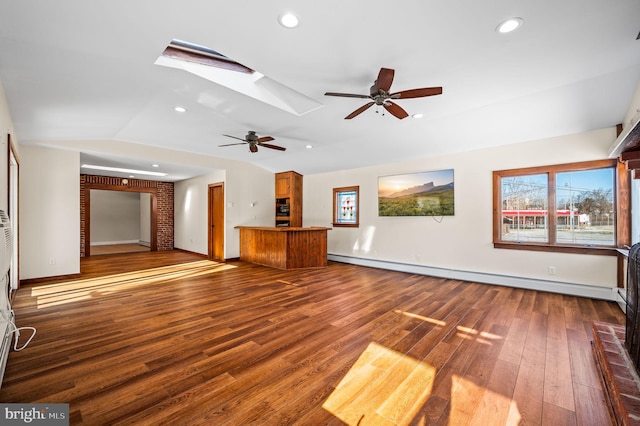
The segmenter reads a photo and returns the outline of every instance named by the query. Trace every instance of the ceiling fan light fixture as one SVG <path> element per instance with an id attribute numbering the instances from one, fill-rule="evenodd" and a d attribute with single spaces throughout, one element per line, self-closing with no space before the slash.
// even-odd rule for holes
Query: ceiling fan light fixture
<path id="1" fill-rule="evenodd" d="M 498 33 L 504 34 L 512 32 L 521 27 L 523 23 L 523 19 L 518 17 L 513 17 L 515 18 L 510 18 L 501 23 L 495 28 Z"/>
<path id="2" fill-rule="evenodd" d="M 296 28 L 299 24 L 299 20 L 295 14 L 288 12 L 279 16 L 279 23 L 284 27 L 290 29 Z"/>

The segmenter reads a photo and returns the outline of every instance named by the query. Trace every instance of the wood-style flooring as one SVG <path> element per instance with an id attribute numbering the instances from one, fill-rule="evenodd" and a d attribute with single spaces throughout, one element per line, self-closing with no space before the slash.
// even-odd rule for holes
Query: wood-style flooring
<path id="1" fill-rule="evenodd" d="M 591 351 L 591 320 L 624 324 L 623 314 L 616 304 L 604 301 L 395 272 L 331 262 L 326 269 L 283 271 L 241 262 L 215 264 L 197 255 L 176 251 L 90 257 L 82 260 L 82 279 L 41 283 L 19 289 L 14 302 L 18 326 L 36 326 L 38 334 L 25 350 L 11 353 L 0 394 L 0 402 L 70 403 L 71 424 L 192 425 L 602 425 L 611 424 Z"/>
<path id="2" fill-rule="evenodd" d="M 138 244 L 130 243 L 124 244 L 117 244 L 99 245 L 95 245 L 90 247 L 90 256 L 98 255 L 102 255 L 122 253 L 141 252 L 146 252 L 151 251 L 149 247 Z"/>

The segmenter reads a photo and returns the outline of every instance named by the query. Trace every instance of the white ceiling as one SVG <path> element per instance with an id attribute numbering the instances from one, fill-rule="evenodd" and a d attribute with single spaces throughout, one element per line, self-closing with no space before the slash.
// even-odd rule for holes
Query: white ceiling
<path id="1" fill-rule="evenodd" d="M 474 0 L 406 0 L 396 3 L 378 0 L 268 1 L 117 0 L 105 2 L 78 0 L 0 0 L 0 78 L 5 90 L 19 143 L 44 145 L 61 141 L 118 140 L 250 162 L 272 171 L 294 170 L 307 174 L 392 162 L 557 136 L 613 126 L 622 122 L 640 77 L 640 0 L 495 0 L 487 3 Z M 172 39 L 187 40 L 213 49 L 318 102 L 324 106 L 300 116 L 279 109 L 186 72 L 153 64 Z M 366 100 L 323 96 L 326 91 L 367 94 L 381 67 L 396 69 L 392 91 L 442 85 L 443 95 L 397 101 L 409 114 L 424 113 L 423 119 L 399 119 L 371 108 L 352 120 L 343 119 Z M 252 155 L 246 146 L 217 147 L 233 141 L 222 134 L 242 137 L 250 130 L 276 138 L 273 143 L 288 148 L 285 152 L 262 148 Z M 146 159 L 86 151 L 91 161 L 150 169 Z M 178 180 L 207 171 L 174 163 L 160 165 L 171 174 L 162 180 Z M 516 16 L 524 18 L 524 26 L 510 35 L 499 34 L 494 30 L 501 21 Z M 301 21 L 298 29 L 282 28 L 276 18 L 285 11 L 294 11 Z M 172 109 L 179 104 L 189 110 L 181 115 Z"/>

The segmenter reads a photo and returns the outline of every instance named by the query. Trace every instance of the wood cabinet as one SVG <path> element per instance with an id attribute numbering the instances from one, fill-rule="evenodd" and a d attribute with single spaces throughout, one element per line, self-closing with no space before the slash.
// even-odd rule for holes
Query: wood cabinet
<path id="1" fill-rule="evenodd" d="M 240 260 L 281 269 L 319 268 L 327 266 L 327 231 L 331 228 L 315 227 L 308 228 L 290 227 L 251 227 L 239 226 L 235 228 L 240 229 Z"/>
<path id="2" fill-rule="evenodd" d="M 292 171 L 277 173 L 275 177 L 275 227 L 302 227 L 302 176 L 296 172 Z"/>

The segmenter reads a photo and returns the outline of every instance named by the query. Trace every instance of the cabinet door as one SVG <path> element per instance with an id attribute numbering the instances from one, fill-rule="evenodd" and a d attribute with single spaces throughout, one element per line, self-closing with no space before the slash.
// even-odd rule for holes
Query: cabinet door
<path id="1" fill-rule="evenodd" d="M 290 195 L 290 176 L 283 174 L 281 175 L 276 175 L 275 184 L 275 190 L 276 198 L 288 198 Z"/>

